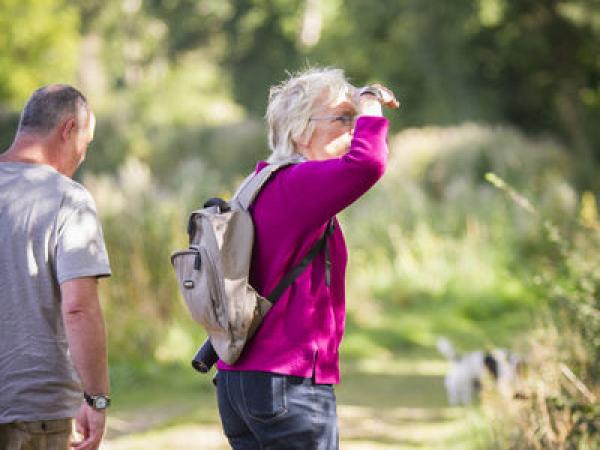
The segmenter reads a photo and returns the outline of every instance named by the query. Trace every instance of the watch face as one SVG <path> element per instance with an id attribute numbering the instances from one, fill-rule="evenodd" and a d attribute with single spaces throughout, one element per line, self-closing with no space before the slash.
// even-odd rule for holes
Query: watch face
<path id="1" fill-rule="evenodd" d="M 99 397 L 95 399 L 95 408 L 100 409 L 105 409 L 107 406 L 107 399 L 104 397 Z"/>

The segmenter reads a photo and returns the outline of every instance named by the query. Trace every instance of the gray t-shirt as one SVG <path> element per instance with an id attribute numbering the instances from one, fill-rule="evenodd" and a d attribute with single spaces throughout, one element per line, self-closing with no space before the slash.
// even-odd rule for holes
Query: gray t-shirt
<path id="1" fill-rule="evenodd" d="M 83 186 L 45 165 L 0 162 L 0 423 L 72 417 L 82 402 L 82 393 L 79 379 L 70 359 L 61 312 L 60 284 L 65 281 L 86 276 L 110 276 L 110 268 L 100 225 L 92 197 Z"/>

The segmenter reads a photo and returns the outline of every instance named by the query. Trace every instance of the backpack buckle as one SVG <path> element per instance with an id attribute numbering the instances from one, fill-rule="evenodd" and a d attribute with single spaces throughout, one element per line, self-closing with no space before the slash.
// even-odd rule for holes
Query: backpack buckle
<path id="1" fill-rule="evenodd" d="M 220 198 L 211 198 L 206 201 L 202 207 L 207 208 L 216 206 L 218 209 L 219 213 L 222 213 L 227 212 L 231 210 L 229 203 L 224 200 Z"/>

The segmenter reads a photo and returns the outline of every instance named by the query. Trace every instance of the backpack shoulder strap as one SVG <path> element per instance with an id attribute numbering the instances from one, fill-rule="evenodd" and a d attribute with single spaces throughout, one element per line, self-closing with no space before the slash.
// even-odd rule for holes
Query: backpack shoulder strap
<path id="1" fill-rule="evenodd" d="M 250 174 L 242 183 L 236 192 L 233 198 L 237 200 L 243 209 L 247 210 L 261 189 L 273 173 L 282 168 L 293 164 L 291 161 L 279 164 L 270 164 L 262 169 L 260 172 Z"/>
<path id="2" fill-rule="evenodd" d="M 326 285 L 330 286 L 330 276 L 331 262 L 330 260 L 328 239 L 334 231 L 335 225 L 334 218 L 331 218 L 327 224 L 324 232 L 319 239 L 308 252 L 304 258 L 282 278 L 275 288 L 265 297 L 270 302 L 274 304 L 288 287 L 292 284 L 318 254 L 325 248 L 325 257 Z"/>
<path id="3" fill-rule="evenodd" d="M 308 252 L 306 256 L 282 278 L 275 288 L 265 297 L 269 302 L 275 303 L 286 289 L 291 285 L 321 251 L 325 248 L 325 265 L 326 285 L 330 286 L 330 277 L 331 263 L 330 259 L 328 238 L 333 232 L 335 227 L 333 217 L 327 223 L 325 230 L 321 236 Z M 250 206 L 258 193 L 273 173 L 282 168 L 296 163 L 289 161 L 277 164 L 271 164 L 263 168 L 260 172 L 250 174 L 242 183 L 234 195 L 232 201 L 236 201 L 245 211 Z"/>

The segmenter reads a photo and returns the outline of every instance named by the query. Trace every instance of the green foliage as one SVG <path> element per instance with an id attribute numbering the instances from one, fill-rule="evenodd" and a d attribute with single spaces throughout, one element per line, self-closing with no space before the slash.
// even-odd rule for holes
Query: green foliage
<path id="1" fill-rule="evenodd" d="M 79 39 L 79 19 L 78 10 L 67 2 L 62 0 L 0 0 L 0 7 L 0 46 L 0 108 L 21 108 L 23 103 L 33 91 L 42 85 L 52 82 L 72 81 L 74 79 Z"/>
<path id="2" fill-rule="evenodd" d="M 547 245 L 540 241 L 538 217 L 530 215 L 497 194 L 485 180 L 485 172 L 495 171 L 521 187 L 553 217 L 568 228 L 576 211 L 576 196 L 568 181 L 570 162 L 557 144 L 547 140 L 527 138 L 514 130 L 465 124 L 458 127 L 407 130 L 390 139 L 390 160 L 388 172 L 377 186 L 343 215 L 350 250 L 348 301 L 351 331 L 374 341 L 383 350 L 392 351 L 413 346 L 432 347 L 439 334 L 451 336 L 464 348 L 510 344 L 514 337 L 528 328 L 534 311 L 540 304 L 536 291 L 528 281 L 532 275 L 532 267 L 546 251 Z"/>
<path id="3" fill-rule="evenodd" d="M 112 96 L 110 105 L 102 104 L 98 114 L 97 130 L 84 171 L 114 173 L 128 156 L 133 156 L 149 166 L 162 183 L 176 170 L 183 159 L 201 157 L 210 165 L 214 165 L 226 173 L 240 171 L 240 165 L 231 164 L 234 157 L 239 158 L 241 152 L 236 149 L 243 147 L 250 150 L 247 155 L 255 156 L 257 147 L 264 151 L 264 140 L 255 130 L 258 124 L 249 122 L 235 127 L 230 123 L 239 121 L 245 116 L 240 107 L 227 97 L 227 84 L 217 69 L 206 56 L 199 52 L 183 57 L 178 68 L 169 69 L 162 77 L 142 81 L 136 87 Z M 244 171 L 249 170 L 250 165 L 241 166 Z M 242 152 L 242 162 L 249 161 Z M 204 68 L 199 73 L 197 66 Z"/>
<path id="4" fill-rule="evenodd" d="M 546 251 L 537 255 L 537 274 L 532 280 L 536 286 L 537 294 L 544 302 L 537 320 L 539 329 L 530 332 L 522 349 L 528 368 L 523 378 L 517 399 L 486 397 L 486 405 L 490 419 L 496 429 L 495 446 L 510 450 L 541 449 L 596 449 L 600 443 L 600 410 L 597 405 L 600 391 L 600 273 L 598 269 L 600 250 L 600 232 L 595 199 L 589 192 L 583 196 L 577 222 L 571 227 L 560 227 L 547 220 L 539 221 L 540 232 Z"/>
<path id="5" fill-rule="evenodd" d="M 514 430 L 532 448 L 575 447 L 577 442 L 593 442 L 597 435 L 598 410 L 560 368 L 565 366 L 597 399 L 600 374 L 599 272 L 600 237 L 595 196 L 598 190 L 597 163 L 600 158 L 600 67 L 596 53 L 600 34 L 599 0 L 404 0 L 367 1 L 249 0 L 198 1 L 0 0 L 0 93 L 0 146 L 9 146 L 23 101 L 41 84 L 79 80 L 98 114 L 98 129 L 81 176 L 98 201 L 115 276 L 101 285 L 109 332 L 113 377 L 121 387 L 152 374 L 160 364 L 185 361 L 203 335 L 184 310 L 169 263 L 169 252 L 184 245 L 187 213 L 212 195 L 229 196 L 234 186 L 266 153 L 264 125 L 256 118 L 264 113 L 269 86 L 308 64 L 342 66 L 357 85 L 378 81 L 393 87 L 403 104 L 399 114 L 390 113 L 392 128 L 440 124 L 407 130 L 391 138 L 390 168 L 382 182 L 342 216 L 349 246 L 347 334 L 343 353 L 359 360 L 414 349 L 430 352 L 438 334 L 450 336 L 461 349 L 514 344 L 516 336 L 529 332 L 535 317 L 550 317 L 530 340 L 543 389 L 519 405 L 500 403 L 496 411 L 516 410 L 518 414 L 498 448 L 520 448 Z M 464 121 L 510 124 L 502 127 L 478 125 Z"/>
<path id="6" fill-rule="evenodd" d="M 400 123 L 409 125 L 427 123 L 450 124 L 468 120 L 481 120 L 511 123 L 529 131 L 551 130 L 565 138 L 579 155 L 584 170 L 594 154 L 598 160 L 597 144 L 599 140 L 596 124 L 600 113 L 600 72 L 595 49 L 600 38 L 600 4 L 596 1 L 583 0 L 579 1 L 464 0 L 451 2 L 441 2 L 434 0 L 382 1 L 350 0 L 327 21 L 320 43 L 310 55 L 325 64 L 333 62 L 345 68 L 357 83 L 379 80 L 395 88 L 404 104 Z M 588 172 L 582 184 L 595 187 L 592 173 Z"/>
<path id="7" fill-rule="evenodd" d="M 335 65 L 345 69 L 357 85 L 379 80 L 395 89 L 403 103 L 401 114 L 392 121 L 392 127 L 428 124 L 453 125 L 468 120 L 508 123 L 530 132 L 549 132 L 564 138 L 578 165 L 577 187 L 597 188 L 593 161 L 598 159 L 600 104 L 600 69 L 596 56 L 596 44 L 600 37 L 600 3 L 596 0 L 527 1 L 515 0 L 460 0 L 448 3 L 431 0 L 382 1 L 228 0 L 218 2 L 182 0 L 156 1 L 128 0 L 53 2 L 4 0 L 0 5 L 0 20 L 7 31 L 0 40 L 0 100 L 5 108 L 18 108 L 35 87 L 53 81 L 73 81 L 76 63 L 80 82 L 99 110 L 115 124 L 109 160 L 122 162 L 132 147 L 138 157 L 152 164 L 153 140 L 139 144 L 155 132 L 151 127 L 170 127 L 172 123 L 202 126 L 239 120 L 247 112 L 255 116 L 263 115 L 270 85 L 308 64 Z"/>
<path id="8" fill-rule="evenodd" d="M 164 22 L 168 30 L 167 38 L 168 54 L 172 59 L 183 52 L 195 49 L 202 46 L 218 37 L 224 22 L 230 19 L 234 12 L 234 6 L 232 0 L 214 1 L 178 0 L 165 1 L 159 0 L 152 0 L 145 3 L 144 7 L 156 18 Z"/>
<path id="9" fill-rule="evenodd" d="M 236 0 L 234 13 L 226 23 L 224 29 L 227 40 L 227 50 L 223 56 L 224 65 L 232 74 L 234 95 L 237 101 L 244 105 L 249 111 L 257 115 L 262 115 L 265 110 L 269 86 L 285 78 L 286 71 L 294 71 L 303 63 L 301 54 L 297 45 L 297 36 L 300 23 L 299 19 L 302 2 L 298 0 Z"/>
<path id="10" fill-rule="evenodd" d="M 15 113 L 4 113 L 0 112 L 0 149 L 8 148 L 13 139 L 18 125 L 19 119 L 19 115 Z"/>
<path id="11" fill-rule="evenodd" d="M 328 61 L 328 55 L 336 54 L 335 63 L 345 68 L 358 85 L 378 80 L 393 87 L 404 105 L 400 122 L 406 125 L 429 123 L 445 124 L 458 123 L 466 119 L 477 120 L 494 118 L 493 113 L 485 106 L 486 96 L 476 92 L 477 62 L 473 60 L 468 48 L 468 43 L 476 31 L 476 2 L 465 0 L 450 2 L 440 2 L 433 0 L 393 1 L 371 2 L 364 0 L 353 0 L 346 3 L 330 21 L 315 52 L 320 61 Z"/>
<path id="12" fill-rule="evenodd" d="M 197 199 L 206 197 L 213 180 L 209 174 L 204 174 L 200 165 L 195 166 L 195 174 L 202 177 L 203 183 L 192 190 L 187 186 L 181 186 L 177 196 L 169 195 L 158 187 L 147 167 L 131 158 L 123 165 L 117 177 L 101 176 L 87 176 L 85 182 L 92 192 L 102 214 L 104 232 L 113 272 L 110 282 L 102 283 L 102 295 L 110 339 L 110 353 L 112 361 L 152 361 L 165 359 L 162 345 L 168 341 L 180 346 L 181 342 L 173 328 L 174 321 L 191 337 L 198 328 L 192 325 L 179 299 L 176 280 L 171 275 L 170 252 L 186 246 L 185 235 L 187 212 L 197 206 Z"/>

